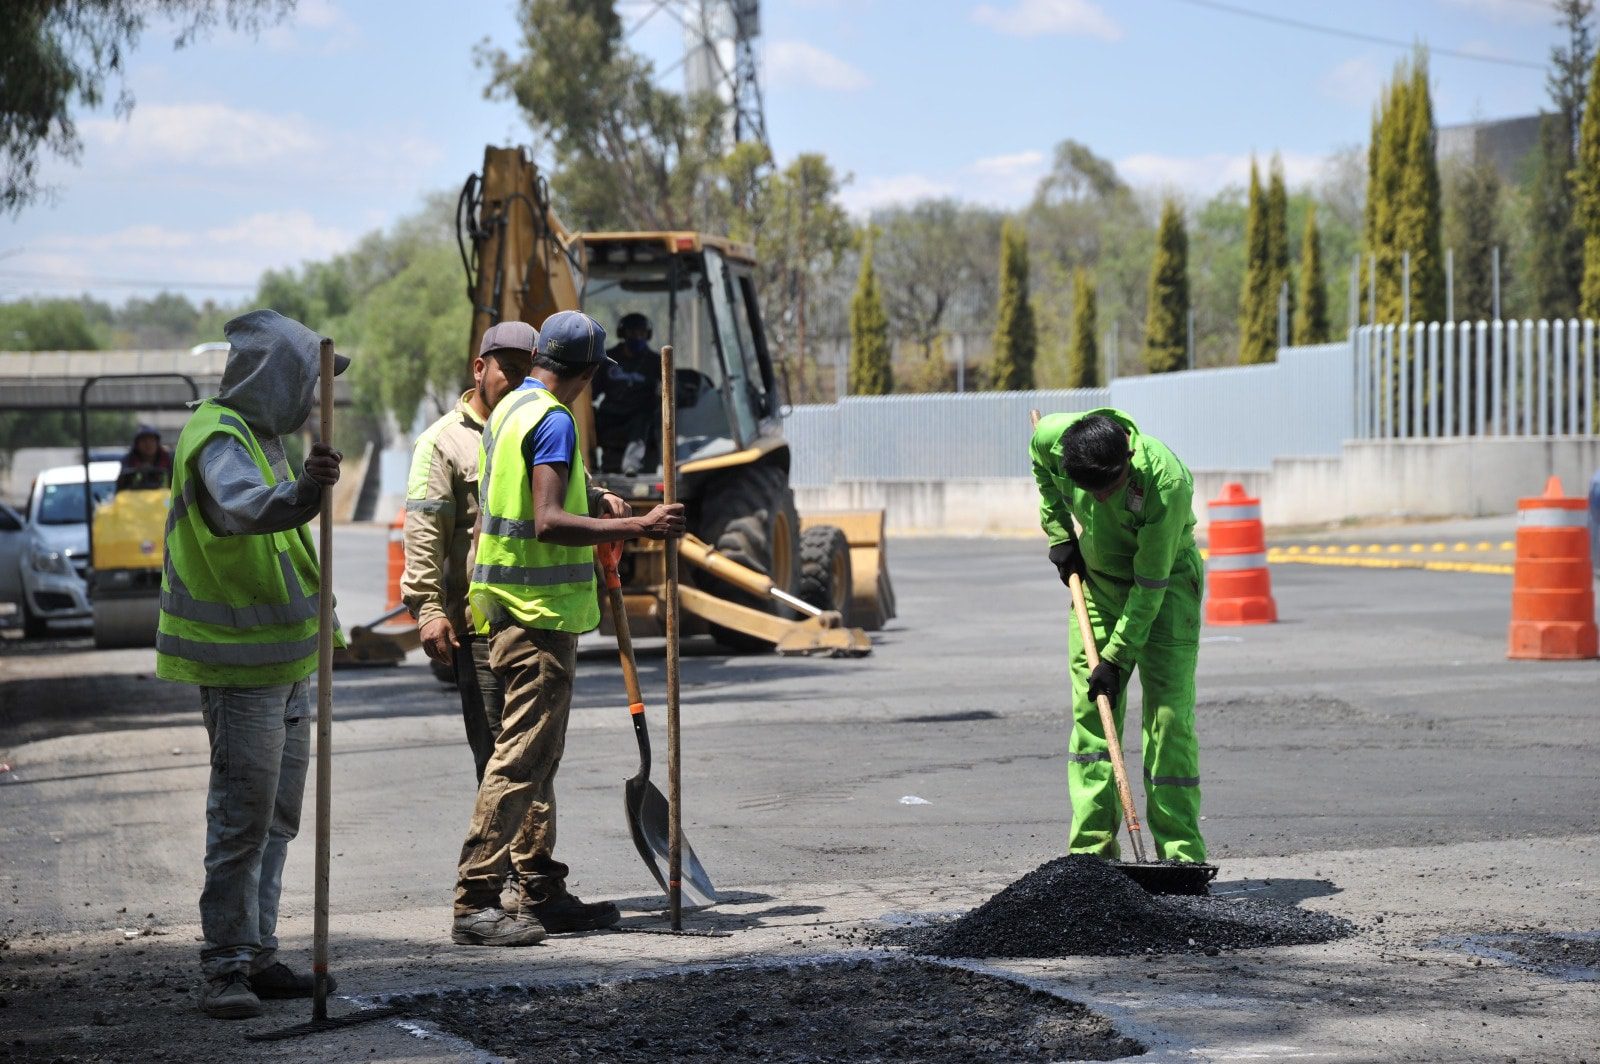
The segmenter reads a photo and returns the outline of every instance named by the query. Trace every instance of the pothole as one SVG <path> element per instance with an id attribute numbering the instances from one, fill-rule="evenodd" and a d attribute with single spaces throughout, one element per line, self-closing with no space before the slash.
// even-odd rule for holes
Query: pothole
<path id="1" fill-rule="evenodd" d="M 1495 960 L 1567 981 L 1577 982 L 1600 981 L 1600 931 L 1580 932 L 1532 932 L 1489 934 L 1444 938 L 1438 943 L 1442 947 L 1465 952 L 1476 957 Z"/>
<path id="2" fill-rule="evenodd" d="M 806 1064 L 881 1061 L 950 1062 L 1110 1060 L 1146 1052 L 1141 1042 L 1120 1035 L 1105 1017 L 1080 1004 L 997 977 L 910 959 L 840 961 L 775 967 L 727 967 L 592 985 L 449 993 L 424 1000 L 392 999 L 409 1013 L 494 1054 L 525 1061 L 602 1061 L 632 1064 L 742 1060 Z"/>

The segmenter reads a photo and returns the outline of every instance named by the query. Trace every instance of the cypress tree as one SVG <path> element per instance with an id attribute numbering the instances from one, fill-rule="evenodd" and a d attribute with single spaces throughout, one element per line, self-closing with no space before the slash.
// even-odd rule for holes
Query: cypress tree
<path id="1" fill-rule="evenodd" d="M 1392 80 L 1386 87 L 1373 123 L 1372 142 L 1369 148 L 1369 173 L 1365 222 L 1362 297 L 1366 299 L 1372 261 L 1376 260 L 1376 308 L 1366 308 L 1381 323 L 1401 321 L 1402 251 L 1397 242 L 1397 218 L 1401 210 L 1405 155 L 1410 139 L 1409 127 L 1413 111 L 1410 99 L 1411 78 L 1403 61 L 1397 66 Z"/>
<path id="2" fill-rule="evenodd" d="M 1168 372 L 1186 368 L 1187 321 L 1190 303 L 1187 270 L 1188 241 L 1182 213 L 1176 202 L 1169 198 L 1164 204 L 1157 236 L 1157 245 L 1150 278 L 1144 356 L 1145 365 L 1151 373 Z"/>
<path id="3" fill-rule="evenodd" d="M 863 251 L 857 285 L 851 299 L 850 312 L 851 347 L 849 377 L 850 390 L 852 395 L 884 395 L 893 391 L 893 382 L 888 320 L 874 268 L 872 240 L 869 234 Z"/>
<path id="4" fill-rule="evenodd" d="M 1270 296 L 1274 326 L 1274 347 L 1277 339 L 1276 324 L 1280 293 L 1284 284 L 1291 281 L 1290 262 L 1290 245 L 1288 231 L 1288 199 L 1281 157 L 1275 154 L 1270 165 L 1266 207 L 1268 251 L 1268 259 L 1272 269 Z M 1289 294 L 1288 320 L 1292 323 L 1294 311 L 1294 296 L 1292 288 Z"/>
<path id="5" fill-rule="evenodd" d="M 1577 165 L 1571 175 L 1576 203 L 1576 220 L 1583 235 L 1583 263 L 1579 307 L 1580 317 L 1600 319 L 1600 56 L 1597 55 L 1589 80 L 1586 103 L 1580 129 Z"/>
<path id="6" fill-rule="evenodd" d="M 1074 270 L 1073 304 L 1068 355 L 1068 373 L 1067 388 L 1092 388 L 1100 386 L 1100 362 L 1096 338 L 1097 322 L 1096 294 L 1085 269 L 1080 266 Z"/>
<path id="7" fill-rule="evenodd" d="M 1245 234 L 1246 260 L 1240 312 L 1240 364 L 1267 363 L 1275 359 L 1275 331 L 1276 299 L 1272 287 L 1271 251 L 1266 199 L 1262 191 L 1258 167 L 1252 158 Z"/>
<path id="8" fill-rule="evenodd" d="M 1299 280 L 1300 287 L 1293 319 L 1292 342 L 1297 345 L 1326 343 L 1329 339 L 1330 332 L 1327 314 L 1327 297 L 1320 248 L 1320 237 L 1313 203 L 1307 206 L 1306 223 L 1302 238 L 1302 251 Z"/>
<path id="9" fill-rule="evenodd" d="M 1395 233 L 1396 253 L 1410 251 L 1410 317 L 1412 321 L 1443 321 L 1445 310 L 1445 292 L 1442 243 L 1442 197 L 1435 147 L 1436 136 L 1429 88 L 1427 55 L 1419 50 L 1412 62 L 1410 87 L 1408 92 L 1409 118 L 1401 184 L 1401 208 L 1396 217 Z"/>
<path id="10" fill-rule="evenodd" d="M 1447 244 L 1455 249 L 1455 309 L 1457 321 L 1489 320 L 1493 313 L 1493 248 L 1503 243 L 1499 220 L 1500 178 L 1492 163 L 1485 159 L 1458 168 L 1452 173 L 1449 185 L 1449 209 L 1446 214 Z"/>
<path id="11" fill-rule="evenodd" d="M 990 370 L 991 388 L 1002 391 L 1032 389 L 1035 385 L 1034 367 L 1037 354 L 1036 327 L 1029 296 L 1027 237 L 1019 224 L 1009 219 L 1002 226 L 998 319 L 993 339 Z"/>

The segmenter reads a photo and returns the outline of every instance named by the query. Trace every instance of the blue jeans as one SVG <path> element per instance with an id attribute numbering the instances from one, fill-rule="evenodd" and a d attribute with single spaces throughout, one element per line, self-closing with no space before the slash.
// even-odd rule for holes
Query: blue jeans
<path id="1" fill-rule="evenodd" d="M 202 713 L 210 739 L 211 767 L 207 808 L 205 884 L 199 903 L 204 943 L 201 953 L 202 970 L 208 979 L 236 972 L 258 972 L 273 964 L 277 943 L 275 932 L 287 844 L 297 834 L 309 757 L 311 721 L 306 680 L 291 685 L 246 688 L 200 687 Z"/>

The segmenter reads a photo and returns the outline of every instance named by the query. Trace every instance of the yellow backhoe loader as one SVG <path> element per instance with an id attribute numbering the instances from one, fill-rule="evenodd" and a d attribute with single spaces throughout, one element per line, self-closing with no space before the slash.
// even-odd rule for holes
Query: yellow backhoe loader
<path id="1" fill-rule="evenodd" d="M 614 333 L 624 315 L 642 315 L 650 323 L 653 343 L 674 346 L 676 368 L 679 492 L 692 532 L 681 551 L 694 580 L 681 594 L 686 633 L 707 633 L 730 649 L 855 655 L 871 649 L 860 629 L 877 630 L 896 613 L 885 559 L 882 511 L 797 514 L 789 482 L 790 450 L 783 434 L 783 363 L 769 350 L 756 290 L 754 249 L 744 244 L 692 231 L 567 232 L 550 207 L 546 183 L 524 150 L 489 147 L 481 174 L 468 178 L 458 209 L 458 233 L 474 306 L 470 352 L 489 325 L 505 319 L 539 324 L 558 309 L 582 309 Z M 645 510 L 662 499 L 659 457 L 625 463 L 620 446 L 597 447 L 593 407 L 586 392 L 574 409 L 592 478 Z M 623 599 L 634 634 L 659 634 L 664 613 L 665 557 L 659 542 L 629 542 L 622 559 Z"/>

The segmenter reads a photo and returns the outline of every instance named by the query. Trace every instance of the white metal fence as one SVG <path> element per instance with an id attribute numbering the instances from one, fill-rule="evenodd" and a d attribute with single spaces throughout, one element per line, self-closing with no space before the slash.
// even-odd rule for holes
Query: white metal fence
<path id="1" fill-rule="evenodd" d="M 1596 322 L 1592 320 L 1521 321 L 1363 326 L 1355 334 L 1355 436 L 1368 439 L 1427 438 L 1455 436 L 1564 436 L 1593 434 L 1597 431 Z"/>

